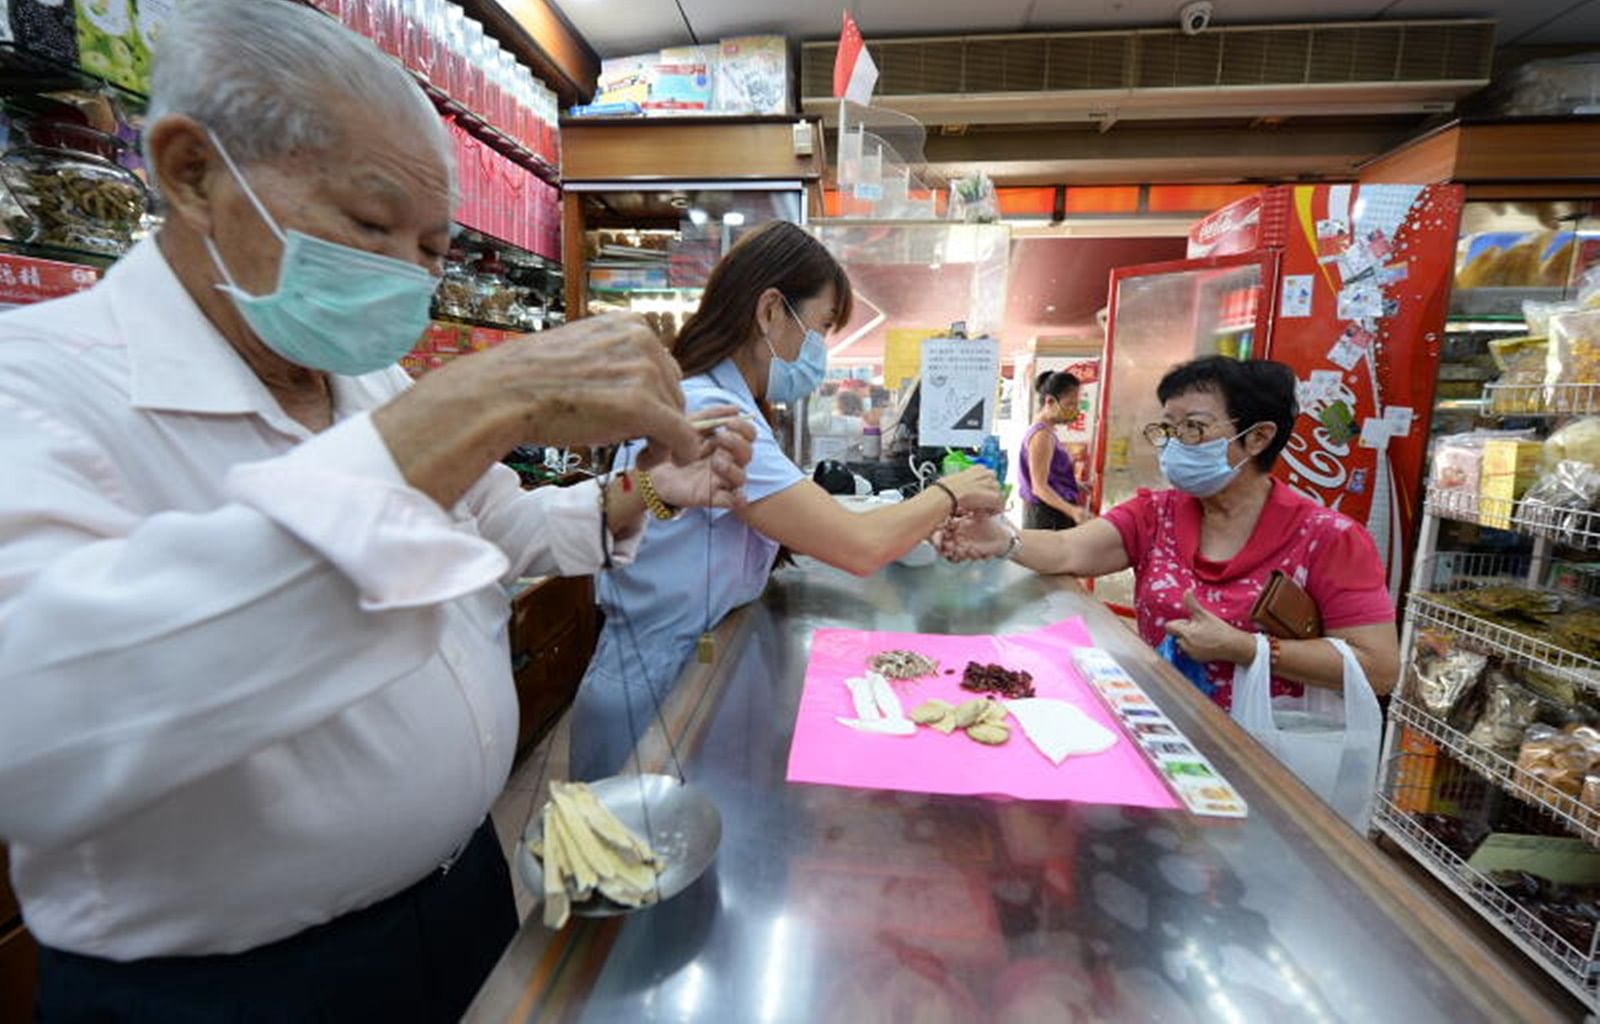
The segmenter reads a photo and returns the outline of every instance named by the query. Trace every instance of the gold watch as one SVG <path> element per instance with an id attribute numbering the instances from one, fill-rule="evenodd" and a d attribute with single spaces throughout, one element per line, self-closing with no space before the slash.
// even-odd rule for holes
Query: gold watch
<path id="1" fill-rule="evenodd" d="M 646 507 L 654 518 L 660 521 L 667 521 L 676 518 L 681 510 L 665 502 L 658 493 L 648 472 L 642 469 L 637 471 L 637 476 L 643 501 Z"/>

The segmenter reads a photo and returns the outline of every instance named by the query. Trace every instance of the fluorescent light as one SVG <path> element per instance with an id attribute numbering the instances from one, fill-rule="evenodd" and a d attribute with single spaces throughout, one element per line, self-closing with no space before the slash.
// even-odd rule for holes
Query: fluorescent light
<path id="1" fill-rule="evenodd" d="M 722 220 L 725 225 L 737 227 L 745 224 L 745 216 L 742 212 L 736 211 L 731 211 L 724 214 Z"/>
<path id="2" fill-rule="evenodd" d="M 705 210 L 697 207 L 691 208 L 688 212 L 688 216 L 692 224 L 697 225 L 703 225 L 708 222 L 709 217 Z"/>

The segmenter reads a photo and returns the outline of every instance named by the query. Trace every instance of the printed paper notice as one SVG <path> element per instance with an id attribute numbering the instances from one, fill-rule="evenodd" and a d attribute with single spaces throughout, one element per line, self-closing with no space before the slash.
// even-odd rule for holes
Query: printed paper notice
<path id="1" fill-rule="evenodd" d="M 1312 307 L 1314 284 L 1314 275 L 1285 275 L 1283 282 L 1282 296 L 1280 304 L 1281 316 L 1285 318 L 1304 318 L 1312 315 Z"/>
<path id="2" fill-rule="evenodd" d="M 992 338 L 971 339 L 933 338 L 922 342 L 922 383 L 919 424 L 920 445 L 973 448 L 981 446 L 993 423 L 999 374 L 999 344 Z"/>
<path id="3" fill-rule="evenodd" d="M 1308 388 L 1310 394 L 1314 400 L 1329 400 L 1338 395 L 1342 380 L 1342 374 L 1335 370 L 1314 370 L 1310 373 Z"/>
<path id="4" fill-rule="evenodd" d="M 1392 434 L 1396 436 L 1405 436 L 1410 434 L 1414 417 L 1414 411 L 1411 407 L 1391 406 L 1384 410 L 1384 419 L 1389 425 Z"/>
<path id="5" fill-rule="evenodd" d="M 1346 371 L 1352 370 L 1367 352 L 1366 348 L 1354 342 L 1348 336 L 1340 339 L 1328 353 L 1328 359 L 1333 363 Z"/>
<path id="6" fill-rule="evenodd" d="M 1375 417 L 1365 419 L 1362 424 L 1359 443 L 1361 447 L 1366 448 L 1383 450 L 1387 448 L 1391 435 L 1391 421 Z"/>

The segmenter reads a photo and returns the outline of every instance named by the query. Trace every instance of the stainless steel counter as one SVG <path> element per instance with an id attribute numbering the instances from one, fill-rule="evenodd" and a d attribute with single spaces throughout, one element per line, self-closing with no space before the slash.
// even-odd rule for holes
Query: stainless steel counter
<path id="1" fill-rule="evenodd" d="M 1007 564 L 890 569 L 865 582 L 814 564 L 780 571 L 764 598 L 722 624 L 718 665 L 690 667 L 664 715 L 692 783 L 705 789 L 722 810 L 724 834 L 717 863 L 700 884 L 661 906 L 620 919 L 578 922 L 553 935 L 532 915 L 476 1000 L 468 1020 L 901 1021 L 1017 1020 L 1308 1021 L 1556 1020 L 1559 1013 L 1460 929 L 1363 839 L 1350 831 L 1091 597 L 1069 581 L 1041 578 Z M 1197 819 L 1184 813 L 788 785 L 783 777 L 812 631 L 824 627 L 985 634 L 1033 628 L 1082 614 L 1097 642 L 1112 653 L 1243 795 L 1252 811 L 1243 822 Z M 636 755 L 649 768 L 661 765 L 666 750 L 658 727 Z"/>

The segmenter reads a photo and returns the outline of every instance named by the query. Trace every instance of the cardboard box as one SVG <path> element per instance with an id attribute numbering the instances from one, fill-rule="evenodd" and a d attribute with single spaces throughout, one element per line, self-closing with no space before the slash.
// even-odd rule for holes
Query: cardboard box
<path id="1" fill-rule="evenodd" d="M 13 41 L 25 51 L 68 64 L 76 64 L 78 59 L 77 29 L 71 0 L 9 0 L 9 4 L 0 4 L 0 9 L 6 16 L 0 19 L 5 24 L 0 36 L 7 42 Z"/>
<path id="2" fill-rule="evenodd" d="M 724 39 L 719 42 L 719 54 L 714 73 L 714 103 L 716 112 L 736 114 L 771 114 L 786 115 L 792 113 L 790 98 L 787 39 L 780 35 L 760 35 Z"/>
<path id="3" fill-rule="evenodd" d="M 150 57 L 138 35 L 132 0 L 84 0 L 76 4 L 76 22 L 79 66 L 86 72 L 131 90 L 142 91 L 148 87 Z"/>
<path id="4" fill-rule="evenodd" d="M 648 99 L 643 105 L 646 116 L 705 114 L 711 110 L 713 95 L 712 73 L 717 61 L 717 48 L 713 46 L 689 46 L 663 49 L 655 66 Z"/>
<path id="5" fill-rule="evenodd" d="M 1401 756 L 1397 760 L 1393 785 L 1393 801 L 1400 811 L 1408 813 L 1425 813 L 1433 809 L 1434 786 L 1440 755 L 1439 748 L 1425 736 L 1410 728 L 1401 728 L 1398 744 Z"/>
<path id="6" fill-rule="evenodd" d="M 417 350 L 426 353 L 457 353 L 466 348 L 463 326 L 454 323 L 432 322 L 425 331 Z"/>
<path id="7" fill-rule="evenodd" d="M 1515 504 L 1537 478 L 1543 445 L 1538 441 L 1514 439 L 1492 439 L 1485 442 L 1480 466 L 1479 489 L 1479 521 L 1481 525 L 1499 529 L 1508 529 Z"/>

